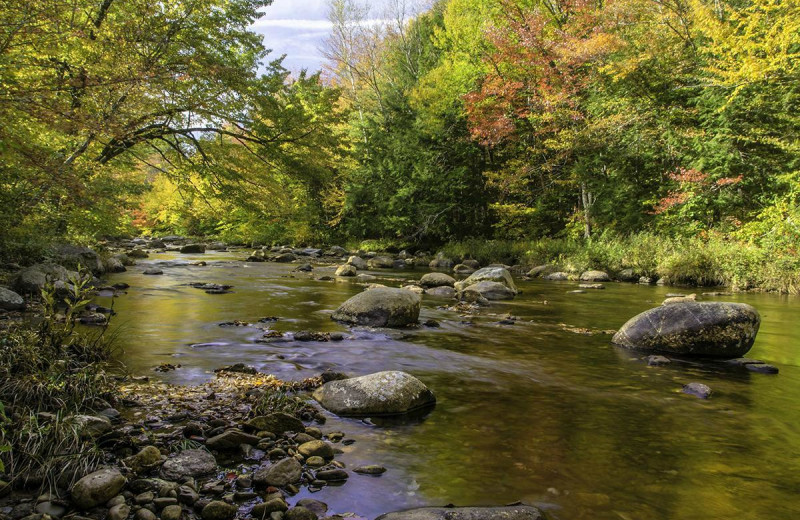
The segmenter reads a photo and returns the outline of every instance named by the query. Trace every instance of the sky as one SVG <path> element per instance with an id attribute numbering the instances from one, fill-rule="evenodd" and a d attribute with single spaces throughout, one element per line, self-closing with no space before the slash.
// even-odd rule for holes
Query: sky
<path id="1" fill-rule="evenodd" d="M 295 72 L 303 68 L 313 71 L 320 69 L 324 60 L 319 48 L 331 29 L 327 17 L 327 0 L 274 0 L 272 5 L 264 9 L 264 16 L 253 25 L 253 30 L 264 37 L 264 45 L 273 51 L 270 56 L 276 58 L 283 54 L 287 55 L 283 65 L 288 69 Z"/>

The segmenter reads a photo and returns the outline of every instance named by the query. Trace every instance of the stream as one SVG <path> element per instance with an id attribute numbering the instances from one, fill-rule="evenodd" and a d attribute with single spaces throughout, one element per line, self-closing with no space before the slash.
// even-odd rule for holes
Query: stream
<path id="1" fill-rule="evenodd" d="M 354 441 L 338 459 L 350 468 L 363 464 L 381 464 L 389 470 L 380 477 L 353 474 L 344 486 L 329 486 L 313 495 L 304 489 L 297 498 L 309 496 L 327 503 L 331 513 L 353 512 L 368 519 L 389 511 L 427 505 L 499 505 L 520 501 L 541 507 L 552 519 L 800 519 L 800 298 L 767 294 L 701 295 L 703 290 L 607 283 L 605 289 L 576 294 L 577 282 L 516 281 L 522 293 L 512 302 L 495 302 L 470 318 L 440 307 L 450 302 L 425 295 L 420 320 L 437 320 L 441 327 L 406 330 L 349 329 L 329 319 L 332 311 L 364 288 L 351 279 L 320 281 L 311 277 L 333 276 L 335 267 L 315 266 L 313 273 L 292 273 L 297 264 L 245 263 L 242 251 L 198 255 L 154 254 L 122 273 L 109 276 L 110 283 L 130 283 L 127 293 L 113 299 L 116 315 L 109 330 L 116 335 L 120 358 L 130 372 L 188 386 L 212 379 L 216 368 L 241 362 L 286 380 L 300 380 L 330 369 L 357 376 L 384 370 L 405 370 L 422 380 L 437 396 L 437 405 L 429 415 L 410 424 L 380 424 L 330 416 L 322 431 L 342 430 Z M 668 293 L 695 293 L 704 301 L 738 301 L 756 306 L 763 322 L 750 356 L 780 367 L 780 375 L 759 374 L 722 364 L 677 362 L 662 367 L 648 367 L 645 355 L 613 347 L 610 334 L 635 314 L 660 304 Z M 345 332 L 345 341 L 256 343 L 264 332 L 254 327 L 219 327 L 220 323 L 241 320 L 279 331 Z M 368 271 L 389 287 L 421 277 L 428 269 Z M 697 380 L 715 390 L 707 401 L 681 393 L 682 385 Z M 195 281 L 234 285 L 231 294 L 211 294 L 186 285 Z M 163 363 L 180 364 L 179 369 L 161 374 L 153 369 Z M 144 269 L 157 266 L 165 271 L 163 276 L 143 276 Z M 498 323 L 509 313 L 518 319 L 512 326 Z M 280 318 L 274 323 L 256 323 L 271 315 Z M 109 306 L 112 298 L 100 295 L 98 303 Z M 189 265 L 202 259 L 208 266 Z"/>

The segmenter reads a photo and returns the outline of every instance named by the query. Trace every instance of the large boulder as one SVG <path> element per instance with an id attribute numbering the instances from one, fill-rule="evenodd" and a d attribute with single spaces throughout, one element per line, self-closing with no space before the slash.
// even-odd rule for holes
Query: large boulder
<path id="1" fill-rule="evenodd" d="M 386 256 L 375 256 L 367 261 L 368 268 L 373 269 L 381 268 L 382 269 L 390 269 L 394 267 L 394 259 L 390 257 Z"/>
<path id="2" fill-rule="evenodd" d="M 167 460 L 163 465 L 161 469 L 161 475 L 165 480 L 176 481 L 181 481 L 189 477 L 198 477 L 208 475 L 214 473 L 217 469 L 217 463 L 215 457 L 208 451 L 201 449 L 189 449 L 181 452 L 177 455 Z"/>
<path id="3" fill-rule="evenodd" d="M 540 510 L 532 506 L 517 505 L 515 506 L 491 507 L 438 507 L 421 508 L 389 513 L 379 516 L 375 520 L 540 520 L 544 518 Z"/>
<path id="4" fill-rule="evenodd" d="M 580 281 L 587 282 L 605 282 L 610 281 L 610 277 L 606 272 L 597 270 L 590 270 L 583 272 L 580 276 Z"/>
<path id="5" fill-rule="evenodd" d="M 205 253 L 207 247 L 203 244 L 188 244 L 180 247 L 180 253 L 185 254 L 198 254 Z"/>
<path id="6" fill-rule="evenodd" d="M 347 261 L 347 265 L 348 264 L 354 267 L 359 270 L 366 270 L 368 267 L 368 262 L 363 259 L 357 256 L 350 256 Z"/>
<path id="7" fill-rule="evenodd" d="M 502 283 L 490 281 L 482 281 L 464 288 L 461 292 L 461 298 L 467 301 L 478 301 L 477 296 L 490 300 L 511 300 L 516 296 L 516 292 Z"/>
<path id="8" fill-rule="evenodd" d="M 693 302 L 689 301 L 661 306 L 644 312 L 630 319 L 614 336 L 612 341 L 618 345 L 633 349 L 682 355 L 721 358 L 732 358 L 743 357 L 752 346 L 760 325 L 760 316 L 756 309 L 749 305 L 740 303 L 712 302 Z"/>
<path id="9" fill-rule="evenodd" d="M 500 267 L 487 267 L 478 270 L 466 279 L 455 283 L 455 287 L 457 291 L 461 291 L 480 282 L 488 281 L 503 284 L 516 295 L 517 289 L 510 273 L 507 269 Z"/>
<path id="10" fill-rule="evenodd" d="M 361 293 L 344 302 L 332 316 L 333 320 L 359 325 L 378 327 L 401 327 L 416 323 L 420 312 L 420 297 L 412 292 L 407 290 L 394 288 L 379 287 Z"/>
<path id="11" fill-rule="evenodd" d="M 24 295 L 40 295 L 42 290 L 46 285 L 58 282 L 68 283 L 72 279 L 76 281 L 79 277 L 78 273 L 70 271 L 60 265 L 50 264 L 36 264 L 18 272 L 12 281 L 12 289 L 18 293 Z"/>
<path id="12" fill-rule="evenodd" d="M 0 287 L 0 310 L 7 310 L 12 311 L 17 310 L 21 310 L 25 308 L 25 301 L 20 295 L 15 292 L 3 287 Z"/>
<path id="13" fill-rule="evenodd" d="M 56 247 L 54 253 L 56 263 L 70 269 L 77 270 L 81 268 L 90 270 L 94 275 L 101 275 L 105 273 L 105 265 L 99 254 L 90 248 L 86 247 L 71 245 L 61 245 Z"/>
<path id="14" fill-rule="evenodd" d="M 348 379 L 328 382 L 314 392 L 313 397 L 326 409 L 340 416 L 364 416 L 399 415 L 434 405 L 436 401 L 434 394 L 418 379 L 404 372 L 396 371 L 386 371 Z"/>
<path id="15" fill-rule="evenodd" d="M 101 469 L 83 477 L 75 483 L 71 490 L 71 495 L 73 503 L 81 510 L 87 510 L 106 503 L 117 495 L 122 490 L 126 483 L 125 477 L 116 469 Z"/>
<path id="16" fill-rule="evenodd" d="M 427 288 L 430 287 L 437 287 L 446 286 L 453 287 L 456 281 L 454 278 L 446 274 L 438 272 L 428 273 L 423 276 L 420 281 L 420 285 Z"/>

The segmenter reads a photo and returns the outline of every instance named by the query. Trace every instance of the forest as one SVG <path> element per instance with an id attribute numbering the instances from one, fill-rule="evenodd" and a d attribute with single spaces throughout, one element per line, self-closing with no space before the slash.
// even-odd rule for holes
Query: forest
<path id="1" fill-rule="evenodd" d="M 787 291 L 798 289 L 800 230 L 800 4 L 773 0 L 448 0 L 423 4 L 394 0 L 375 25 L 368 1 L 330 0 L 331 33 L 324 45 L 325 70 L 291 73 L 251 26 L 272 3 L 268 0 L 70 0 L 7 1 L 0 8 L 0 215 L 2 255 L 7 262 L 45 257 L 49 244 L 66 241 L 94 245 L 108 238 L 178 233 L 242 244 L 364 244 L 372 248 L 440 248 L 479 259 L 515 263 L 570 262 L 614 269 L 629 267 L 684 279 Z"/>

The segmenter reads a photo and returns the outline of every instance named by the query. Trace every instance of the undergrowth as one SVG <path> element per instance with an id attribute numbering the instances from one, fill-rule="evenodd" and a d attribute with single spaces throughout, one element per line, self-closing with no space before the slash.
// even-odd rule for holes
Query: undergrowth
<path id="1" fill-rule="evenodd" d="M 104 371 L 114 350 L 105 328 L 89 329 L 75 327 L 77 314 L 89 301 L 90 290 L 84 277 L 70 281 L 68 292 L 58 291 L 51 287 L 43 291 L 43 316 L 35 322 L 11 324 L 0 338 L 0 401 L 3 405 L 0 416 L 0 462 L 8 480 L 15 486 L 48 486 L 52 489 L 68 486 L 73 479 L 97 465 L 100 455 L 94 440 L 83 435 L 80 426 L 72 417 L 98 407 L 107 406 L 107 400 L 113 400 L 113 385 Z"/>

